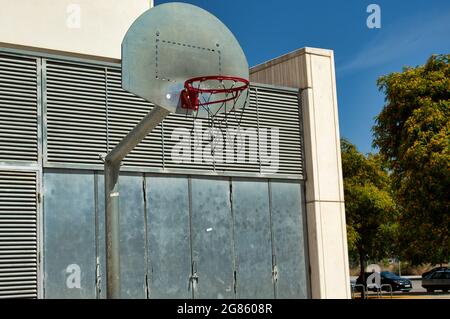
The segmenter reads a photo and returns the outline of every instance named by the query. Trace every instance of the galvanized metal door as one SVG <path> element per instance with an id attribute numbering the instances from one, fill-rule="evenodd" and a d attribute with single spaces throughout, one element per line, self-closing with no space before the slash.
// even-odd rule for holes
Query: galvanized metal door
<path id="1" fill-rule="evenodd" d="M 121 294 L 122 298 L 146 298 L 146 225 L 144 205 L 143 182 L 142 175 L 124 175 L 120 177 L 120 248 L 122 253 L 120 262 L 121 270 Z"/>
<path id="2" fill-rule="evenodd" d="M 305 235 L 306 231 L 303 211 L 304 203 L 302 184 L 297 182 L 281 181 L 270 181 L 270 193 L 271 205 L 272 227 L 274 252 L 274 275 L 276 291 L 276 297 L 284 299 L 291 298 L 307 298 L 308 294 L 308 283 L 306 269 L 306 262 L 307 254 L 305 248 Z"/>
<path id="3" fill-rule="evenodd" d="M 120 179 L 120 206 L 121 214 L 120 218 L 121 268 L 121 298 L 146 298 L 148 293 L 147 288 L 147 257 L 146 224 L 144 193 L 144 177 L 140 174 L 123 174 Z M 97 211 L 96 209 L 97 218 L 96 228 L 97 246 L 97 256 L 98 260 L 97 269 L 97 298 L 106 298 L 106 272 L 105 241 L 105 220 L 104 197 L 104 176 L 101 171 L 95 174 L 97 188 L 96 199 Z"/>
<path id="4" fill-rule="evenodd" d="M 44 177 L 44 265 L 45 277 L 44 286 L 46 298 L 95 298 L 96 254 L 95 222 L 94 179 L 94 172 L 76 171 L 59 171 L 57 172 L 45 172 Z"/>
<path id="5" fill-rule="evenodd" d="M 234 283 L 234 259 L 233 236 L 233 224 L 231 211 L 230 190 L 230 184 L 229 179 L 195 178 L 191 178 L 191 231 L 193 268 L 196 277 L 194 293 L 194 298 L 235 298 Z"/>
<path id="6" fill-rule="evenodd" d="M 274 286 L 272 280 L 272 252 L 271 233 L 270 210 L 269 206 L 268 185 L 266 180 L 247 180 L 233 179 L 232 184 L 232 206 L 234 218 L 234 224 L 236 264 L 236 288 L 237 298 L 274 298 Z"/>
<path id="7" fill-rule="evenodd" d="M 149 298 L 193 298 L 190 284 L 191 270 L 191 259 L 190 236 L 188 179 L 184 176 L 172 177 L 148 176 L 146 180 L 147 212 L 148 244 Z"/>

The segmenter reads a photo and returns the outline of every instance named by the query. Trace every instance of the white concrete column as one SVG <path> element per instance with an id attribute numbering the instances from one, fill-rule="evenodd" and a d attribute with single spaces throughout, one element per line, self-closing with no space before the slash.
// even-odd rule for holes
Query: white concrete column
<path id="1" fill-rule="evenodd" d="M 304 130 L 304 148 L 306 175 L 306 197 L 310 268 L 311 274 L 312 298 L 351 298 L 350 285 L 343 187 L 337 102 L 333 51 L 329 50 L 306 48 L 299 61 L 304 67 L 304 77 L 301 86 L 303 90 L 301 94 Z"/>

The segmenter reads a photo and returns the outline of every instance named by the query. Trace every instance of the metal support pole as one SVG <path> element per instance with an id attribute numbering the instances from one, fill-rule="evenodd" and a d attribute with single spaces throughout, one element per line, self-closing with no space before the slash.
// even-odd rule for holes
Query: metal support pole
<path id="1" fill-rule="evenodd" d="M 119 236 L 119 189 L 118 180 L 120 167 L 120 163 L 117 165 L 113 165 L 109 162 L 105 162 L 105 204 L 106 252 L 106 270 L 107 298 L 117 299 L 120 298 L 120 267 Z"/>
<path id="2" fill-rule="evenodd" d="M 107 298 L 116 299 L 120 298 L 120 237 L 119 222 L 120 218 L 119 209 L 119 186 L 118 182 L 121 162 L 129 152 L 144 139 L 146 135 L 152 131 L 170 112 L 160 106 L 155 106 L 119 143 L 106 157 L 104 166 L 105 182 L 105 205 L 106 237 L 106 274 Z"/>

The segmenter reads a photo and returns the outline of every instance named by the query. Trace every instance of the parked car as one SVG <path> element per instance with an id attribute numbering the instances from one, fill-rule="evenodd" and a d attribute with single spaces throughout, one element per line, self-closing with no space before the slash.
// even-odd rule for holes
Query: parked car
<path id="1" fill-rule="evenodd" d="M 450 269 L 445 269 L 447 270 L 436 271 L 431 274 L 423 279 L 422 280 L 422 287 L 426 289 L 428 293 L 429 292 L 433 292 L 436 290 L 441 290 L 444 292 L 448 292 L 450 289 Z"/>
<path id="2" fill-rule="evenodd" d="M 447 270 L 450 268 L 443 266 L 439 267 L 436 267 L 422 274 L 422 277 L 423 279 L 428 277 L 434 273 L 438 271 Z"/>
<path id="3" fill-rule="evenodd" d="M 380 272 L 381 285 L 389 284 L 392 288 L 392 291 L 396 291 L 409 292 L 412 288 L 412 284 L 410 280 L 399 276 L 391 272 L 385 271 Z M 361 284 L 367 287 L 367 278 L 373 273 L 367 272 L 365 274 L 365 280 L 363 281 L 361 275 L 358 277 L 356 283 Z M 369 287 L 367 290 L 376 291 L 376 287 Z M 382 290 L 385 291 L 389 290 L 387 287 L 383 286 Z"/>

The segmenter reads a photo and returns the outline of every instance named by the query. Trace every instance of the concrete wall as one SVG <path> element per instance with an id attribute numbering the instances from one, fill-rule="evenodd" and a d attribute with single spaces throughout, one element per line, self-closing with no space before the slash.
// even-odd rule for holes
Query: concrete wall
<path id="1" fill-rule="evenodd" d="M 310 48 L 304 48 L 257 66 L 251 69 L 251 81 L 270 84 L 297 87 L 301 89 L 304 132 L 304 148 L 306 175 L 306 197 L 309 249 L 309 257 L 311 272 L 312 298 L 350 298 L 348 258 L 341 158 L 335 76 L 333 51 L 329 50 Z"/>
<path id="2" fill-rule="evenodd" d="M 0 43 L 16 46 L 23 46 L 110 58 L 119 59 L 122 39 L 131 23 L 142 13 L 153 5 L 153 0 L 22 0 L 0 0 Z"/>

